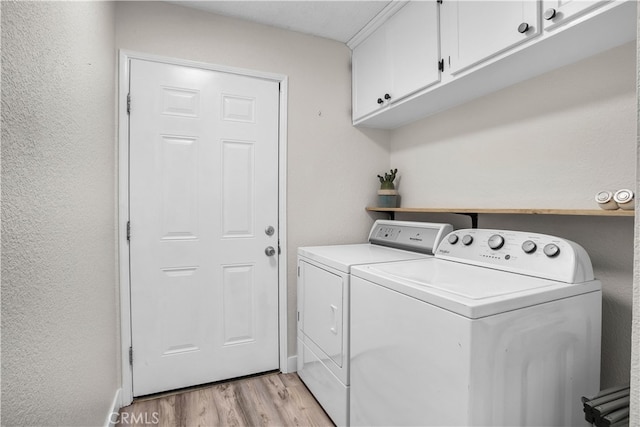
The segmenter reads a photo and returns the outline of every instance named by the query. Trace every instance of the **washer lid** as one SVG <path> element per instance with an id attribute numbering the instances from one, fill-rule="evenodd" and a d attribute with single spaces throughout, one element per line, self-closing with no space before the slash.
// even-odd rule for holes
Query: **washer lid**
<path id="1" fill-rule="evenodd" d="M 534 277 L 435 258 L 360 266 L 352 268 L 353 275 L 469 318 L 475 319 L 581 294 L 601 290 L 600 282 L 596 280 L 580 283 L 572 284 Z"/>
<path id="2" fill-rule="evenodd" d="M 426 258 L 428 255 L 370 244 L 357 244 L 307 247 L 302 247 L 298 248 L 298 255 L 343 272 L 348 274 L 353 265 L 378 263 Z"/>

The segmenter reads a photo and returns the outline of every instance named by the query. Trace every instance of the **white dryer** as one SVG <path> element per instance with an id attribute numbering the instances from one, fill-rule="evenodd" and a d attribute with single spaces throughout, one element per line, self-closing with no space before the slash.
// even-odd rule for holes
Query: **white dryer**
<path id="1" fill-rule="evenodd" d="M 601 322 L 601 283 L 594 279 L 590 258 L 580 245 L 557 237 L 523 232 L 471 229 L 453 232 L 438 246 L 435 258 L 353 267 L 351 283 L 351 310 L 350 419 L 352 425 L 489 426 L 567 426 L 586 425 L 580 397 L 594 395 L 599 389 Z"/>
<path id="2" fill-rule="evenodd" d="M 348 425 L 349 393 L 349 301 L 351 268 L 356 265 L 430 258 L 438 244 L 452 229 L 452 225 L 427 223 L 377 220 L 369 233 L 368 243 L 362 244 L 304 247 L 298 248 L 298 374 L 334 422 L 338 425 Z"/>

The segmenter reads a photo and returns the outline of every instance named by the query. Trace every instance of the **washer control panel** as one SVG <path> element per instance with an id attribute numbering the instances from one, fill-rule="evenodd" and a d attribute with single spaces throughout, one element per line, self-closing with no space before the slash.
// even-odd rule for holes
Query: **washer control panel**
<path id="1" fill-rule="evenodd" d="M 442 240 L 436 251 L 436 257 L 459 262 L 570 283 L 575 283 L 594 280 L 590 258 L 584 249 L 574 242 L 554 236 L 518 231 L 479 229 L 464 229 L 452 232 Z"/>
<path id="2" fill-rule="evenodd" d="M 441 240 L 454 229 L 448 224 L 405 221 L 377 220 L 370 231 L 369 242 L 373 244 L 428 254 L 433 254 Z"/>

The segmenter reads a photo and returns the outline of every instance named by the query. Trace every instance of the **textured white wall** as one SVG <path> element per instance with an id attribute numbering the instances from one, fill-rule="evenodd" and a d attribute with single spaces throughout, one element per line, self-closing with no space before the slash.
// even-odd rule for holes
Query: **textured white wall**
<path id="1" fill-rule="evenodd" d="M 640 425 L 640 238 L 640 212 L 636 210 L 635 226 L 634 265 L 633 298 L 633 317 L 632 340 L 631 377 L 631 409 L 630 426 Z M 636 152 L 636 171 L 640 166 L 640 27 L 639 25 L 636 49 L 638 63 L 636 71 L 637 79 L 637 94 L 639 95 L 637 100 L 638 124 L 638 136 Z M 640 175 L 636 172 L 636 184 L 635 191 L 637 196 L 640 189 Z M 638 23 L 640 23 L 640 8 L 638 11 Z"/>
<path id="2" fill-rule="evenodd" d="M 351 96 L 350 51 L 343 43 L 251 23 L 161 2 L 118 2 L 116 8 L 116 48 L 171 57 L 282 74 L 289 76 L 288 121 L 288 187 L 287 191 L 288 243 L 289 356 L 295 355 L 296 253 L 298 246 L 361 241 L 365 239 L 372 222 L 364 207 L 374 201 L 378 182 L 376 176 L 389 167 L 388 132 L 353 128 L 351 124 Z"/>
<path id="3" fill-rule="evenodd" d="M 103 425 L 118 386 L 118 348 L 116 304 L 114 95 L 115 91 L 114 4 L 105 2 L 2 2 L 2 348 L 2 425 Z"/>
<path id="4" fill-rule="evenodd" d="M 593 198 L 597 191 L 604 189 L 636 188 L 636 74 L 635 43 L 631 43 L 530 80 L 437 115 L 393 131 L 391 135 L 391 166 L 399 168 L 401 193 L 404 206 L 429 207 L 502 208 L 573 208 L 598 209 Z M 629 379 L 633 267 L 633 218 L 620 218 L 484 215 L 480 217 L 480 227 L 526 230 L 558 235 L 581 243 L 591 256 L 596 275 L 603 283 L 603 321 L 602 386 L 626 383 Z M 470 227 L 469 220 L 452 218 L 461 226 Z"/>

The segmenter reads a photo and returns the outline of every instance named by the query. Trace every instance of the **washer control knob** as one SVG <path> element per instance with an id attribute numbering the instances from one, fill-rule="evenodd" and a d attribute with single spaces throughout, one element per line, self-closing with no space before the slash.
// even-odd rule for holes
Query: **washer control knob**
<path id="1" fill-rule="evenodd" d="M 522 243 L 522 249 L 525 253 L 530 254 L 535 252 L 537 248 L 537 247 L 536 243 L 530 240 L 528 240 Z"/>
<path id="2" fill-rule="evenodd" d="M 448 238 L 448 242 L 453 245 L 457 243 L 459 239 L 457 235 L 455 234 L 450 234 Z"/>
<path id="3" fill-rule="evenodd" d="M 544 246 L 543 251 L 545 255 L 551 258 L 558 256 L 560 252 L 560 248 L 555 244 L 551 243 Z"/>
<path id="4" fill-rule="evenodd" d="M 465 235 L 464 237 L 463 235 L 462 241 L 463 245 L 468 246 L 473 242 L 473 237 L 470 235 Z"/>
<path id="5" fill-rule="evenodd" d="M 490 237 L 488 241 L 488 245 L 491 249 L 496 250 L 497 250 L 503 247 L 504 243 L 504 239 L 501 235 L 495 234 Z"/>

